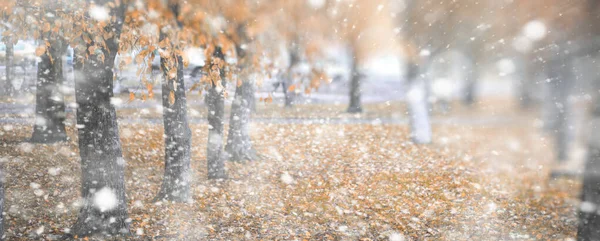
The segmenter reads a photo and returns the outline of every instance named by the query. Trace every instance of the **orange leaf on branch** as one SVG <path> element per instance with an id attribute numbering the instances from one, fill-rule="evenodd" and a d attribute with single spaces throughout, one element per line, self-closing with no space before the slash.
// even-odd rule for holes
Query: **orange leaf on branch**
<path id="1" fill-rule="evenodd" d="M 295 91 L 296 87 L 294 83 L 293 85 L 289 86 L 288 91 L 291 92 Z"/>
<path id="2" fill-rule="evenodd" d="M 46 47 L 45 45 L 41 45 L 37 47 L 35 53 L 37 57 L 38 55 L 38 57 L 43 55 L 46 51 Z"/>

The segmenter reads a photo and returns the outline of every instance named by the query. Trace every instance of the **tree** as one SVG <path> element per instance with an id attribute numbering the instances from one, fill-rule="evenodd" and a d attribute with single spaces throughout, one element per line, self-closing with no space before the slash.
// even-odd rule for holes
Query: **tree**
<path id="1" fill-rule="evenodd" d="M 14 53 L 14 40 L 11 36 L 10 25 L 6 23 L 9 21 L 10 17 L 13 13 L 13 3 L 5 3 L 0 4 L 1 9 L 0 9 L 2 21 L 2 27 L 4 31 L 2 35 L 2 42 L 6 45 L 5 54 L 5 81 L 4 85 L 3 94 L 11 95 L 13 94 L 12 79 L 12 72 Z"/>
<path id="2" fill-rule="evenodd" d="M 590 134 L 588 142 L 588 150 L 583 175 L 583 182 L 581 194 L 581 203 L 579 207 L 578 214 L 579 224 L 577 234 L 577 240 L 596 240 L 600 239 L 600 215 L 597 211 L 600 200 L 600 192 L 598 188 L 600 185 L 600 142 L 598 138 L 600 129 L 600 100 L 598 94 L 594 92 L 594 100 L 591 111 L 591 118 L 589 122 Z"/>
<path id="3" fill-rule="evenodd" d="M 178 44 L 174 44 L 168 37 L 167 29 L 169 25 L 160 27 L 160 34 L 159 41 L 163 47 L 161 50 L 161 68 L 163 72 L 162 90 L 163 118 L 165 134 L 164 136 L 165 148 L 165 172 L 160 190 L 155 200 L 161 200 L 161 199 L 184 202 L 188 201 L 191 197 L 190 189 L 191 175 L 191 168 L 190 164 L 191 154 L 191 131 L 188 123 L 187 110 L 187 105 L 183 72 L 184 62 L 183 53 Z M 170 13 L 164 15 L 172 17 L 178 27 L 172 31 L 179 31 L 184 24 L 179 21 L 180 5 L 175 2 L 170 2 L 168 6 Z M 172 36 L 177 33 L 171 33 Z"/>
<path id="4" fill-rule="evenodd" d="M 45 46 L 38 47 L 39 52 L 45 51 L 40 56 L 41 60 L 38 65 L 36 89 L 36 121 L 33 130 L 31 141 L 39 143 L 50 143 L 62 141 L 66 141 L 67 137 L 64 122 L 66 113 L 63 94 L 60 88 L 63 83 L 63 67 L 61 58 L 66 50 L 66 45 L 63 40 L 58 40 L 59 36 L 50 36 L 51 32 L 43 34 L 48 36 L 45 41 Z"/>
<path id="5" fill-rule="evenodd" d="M 407 85 L 406 94 L 410 127 L 410 136 L 414 143 L 421 144 L 432 142 L 431 126 L 429 118 L 428 87 L 428 80 L 425 73 L 429 66 L 430 55 L 436 52 L 439 45 L 432 43 L 441 41 L 440 36 L 434 36 L 433 31 L 437 35 L 441 34 L 438 28 L 440 26 L 433 23 L 425 24 L 423 22 L 428 20 L 421 19 L 422 15 L 417 11 L 421 9 L 427 9 L 431 3 L 426 1 L 425 7 L 419 5 L 415 0 L 409 2 L 406 8 L 406 15 L 405 22 L 399 24 L 404 25 L 405 32 L 405 36 L 408 40 L 407 54 L 408 58 Z M 439 11 L 435 7 L 428 11 Z M 421 53 L 417 53 L 417 49 L 421 49 Z M 436 21 L 440 18 L 435 18 Z"/>
<path id="6" fill-rule="evenodd" d="M 10 37 L 11 30 L 10 32 L 8 29 L 3 32 L 3 42 L 6 46 L 5 53 L 5 77 L 4 90 L 4 94 L 11 95 L 13 94 L 14 90 L 12 83 L 13 74 L 14 58 L 14 38 Z M 3 18 L 5 21 L 9 18 L 6 10 L 12 10 L 7 8 L 3 13 Z M 6 25 L 4 27 L 8 28 Z"/>
<path id="7" fill-rule="evenodd" d="M 350 74 L 348 95 L 349 103 L 347 110 L 348 113 L 359 113 L 363 111 L 361 97 L 362 93 L 362 81 L 366 76 L 361 70 L 361 66 L 370 54 L 376 53 L 380 47 L 385 47 L 389 50 L 394 50 L 395 43 L 389 41 L 394 37 L 386 35 L 393 31 L 392 30 L 387 9 L 383 10 L 386 6 L 390 7 L 387 1 L 331 1 L 327 6 L 330 12 L 342 12 L 337 17 L 336 14 L 328 14 L 334 16 L 331 20 L 336 28 L 340 29 L 337 34 L 346 44 L 351 57 L 351 65 L 349 70 Z"/>
<path id="8" fill-rule="evenodd" d="M 212 52 L 213 54 L 209 61 L 211 63 L 206 65 L 206 66 L 210 81 L 208 92 L 206 96 L 206 101 L 208 108 L 208 114 L 207 118 L 209 126 L 208 140 L 207 145 L 207 155 L 208 177 L 210 179 L 223 179 L 227 178 L 225 171 L 224 162 L 225 158 L 223 147 L 224 109 L 224 99 L 226 82 L 223 80 L 225 76 L 224 72 L 225 62 L 225 57 L 221 47 L 216 46 Z"/>
<path id="9" fill-rule="evenodd" d="M 122 155 L 115 109 L 111 102 L 113 82 L 113 68 L 115 57 L 119 49 L 119 40 L 125 16 L 126 4 L 119 1 L 102 0 L 96 1 L 81 0 L 48 2 L 32 0 L 10 2 L 17 13 L 10 16 L 9 22 L 15 26 L 9 34 L 14 40 L 32 38 L 38 39 L 42 36 L 46 40 L 35 52 L 43 58 L 40 68 L 40 96 L 47 97 L 45 85 L 55 85 L 60 76 L 58 69 L 62 50 L 66 47 L 59 40 L 69 40 L 71 45 L 75 50 L 75 95 L 77 106 L 77 125 L 82 174 L 81 187 L 82 205 L 76 221 L 68 236 L 86 236 L 98 234 L 111 236 L 129 234 L 129 224 L 125 193 L 124 170 L 125 162 Z M 41 140 L 49 140 L 43 134 Z M 51 92 L 56 87 L 50 87 Z"/>
<path id="10" fill-rule="evenodd" d="M 250 161 L 258 159 L 256 151 L 253 147 L 249 132 L 250 127 L 249 125 L 252 108 L 252 103 L 254 103 L 254 87 L 255 81 L 251 78 L 256 78 L 247 73 L 249 71 L 240 71 L 240 76 L 237 78 L 244 78 L 244 80 L 239 80 L 236 86 L 234 99 L 231 106 L 231 110 L 227 143 L 225 147 L 225 151 L 227 154 L 230 161 L 240 162 L 245 161 Z M 236 51 L 240 62 L 245 62 L 239 65 L 240 68 L 250 68 L 247 62 L 250 62 L 246 58 L 248 53 L 243 49 L 241 48 L 241 44 L 236 44 Z M 243 33 L 239 33 L 237 34 L 246 35 Z"/>
<path id="11" fill-rule="evenodd" d="M 94 234 L 113 235 L 129 235 L 129 224 L 125 191 L 124 173 L 125 163 L 122 154 L 115 108 L 111 101 L 113 94 L 113 67 L 115 58 L 119 48 L 119 40 L 125 16 L 126 4 L 120 1 L 98 0 L 93 4 L 89 1 L 87 6 L 92 14 L 91 21 L 83 14 L 73 19 L 74 23 L 82 22 L 87 26 L 73 38 L 79 40 L 75 53 L 75 86 L 77 109 L 77 121 L 82 174 L 81 194 L 83 199 L 83 203 L 76 222 L 71 230 L 72 235 L 85 236 Z"/>
<path id="12" fill-rule="evenodd" d="M 251 73 L 259 61 L 256 57 L 256 47 L 251 47 L 257 43 L 253 41 L 253 36 L 249 33 L 250 23 L 256 21 L 256 16 L 260 15 L 264 10 L 256 6 L 251 10 L 251 6 L 249 2 L 244 0 L 237 0 L 226 4 L 230 7 L 222 8 L 225 16 L 231 24 L 228 33 L 229 38 L 235 46 L 235 50 L 237 58 L 237 80 L 234 98 L 231 105 L 231 110 L 228 135 L 225 150 L 228 160 L 236 162 L 250 161 L 257 160 L 258 156 L 253 146 L 249 131 L 250 129 L 250 117 L 255 101 L 254 93 L 255 89 L 256 79 L 259 75 L 255 73 Z M 259 34 L 255 31 L 252 35 Z"/>
<path id="13" fill-rule="evenodd" d="M 346 112 L 353 113 L 358 113 L 362 112 L 361 93 L 361 79 L 364 76 L 359 72 L 359 68 L 358 64 L 359 60 L 354 57 L 352 61 L 350 85 L 349 102 L 349 106 Z M 353 56 L 357 56 L 354 53 Z"/>
<path id="14" fill-rule="evenodd" d="M 578 217 L 579 221 L 577 235 L 577 240 L 583 241 L 594 240 L 600 240 L 600 215 L 598 212 L 598 207 L 600 203 L 600 142 L 598 138 L 600 129 L 600 94 L 596 91 L 592 91 L 592 100 L 591 117 L 589 121 L 589 131 L 587 157 L 583 174 L 583 182 L 581 194 L 581 203 L 578 212 Z M 588 0 L 584 8 L 587 10 L 584 20 L 587 32 L 584 36 L 590 39 L 597 39 L 600 34 L 600 29 L 596 23 L 600 17 L 600 2 L 596 0 Z M 587 48 L 581 51 L 585 53 L 598 53 L 600 46 L 597 41 L 588 41 Z M 600 80 L 595 80 L 594 85 L 595 89 L 600 88 Z"/>
<path id="15" fill-rule="evenodd" d="M 38 65 L 36 88 L 36 119 L 32 136 L 30 141 L 38 143 L 50 143 L 67 140 L 64 122 L 65 118 L 65 107 L 63 94 L 61 88 L 63 83 L 62 64 L 62 56 L 66 51 L 68 44 L 63 35 L 62 25 L 64 20 L 61 15 L 64 11 L 62 3 L 44 3 L 33 1 L 20 1 L 14 5 L 9 5 L 4 9 L 7 10 L 17 7 L 20 14 L 13 14 L 6 18 L 7 25 L 11 26 L 12 31 L 6 31 L 4 34 L 11 44 L 20 39 L 31 38 L 38 39 L 40 43 L 35 52 L 41 61 Z M 9 75 L 12 67 L 6 67 Z M 40 11 L 44 11 L 49 14 L 39 14 Z M 26 14 L 28 16 L 20 16 Z"/>

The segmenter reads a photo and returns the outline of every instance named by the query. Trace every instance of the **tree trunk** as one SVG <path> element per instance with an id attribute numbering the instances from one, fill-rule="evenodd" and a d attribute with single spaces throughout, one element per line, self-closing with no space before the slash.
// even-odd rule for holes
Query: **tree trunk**
<path id="1" fill-rule="evenodd" d="M 191 167 L 190 163 L 191 153 L 191 131 L 188 123 L 187 112 L 187 104 L 185 92 L 182 57 L 178 55 L 177 60 L 177 75 L 175 80 L 169 80 L 166 59 L 161 58 L 161 63 L 163 70 L 162 97 L 163 108 L 165 155 L 165 171 L 161 188 L 155 200 L 166 200 L 182 202 L 188 202 L 191 198 L 190 188 L 191 174 Z M 171 92 L 173 92 L 174 98 L 174 102 L 172 105 L 170 99 Z M 175 88 L 174 82 L 177 83 Z"/>
<path id="2" fill-rule="evenodd" d="M 360 86 L 362 77 L 359 71 L 358 66 L 358 61 L 356 55 L 354 55 L 353 58 L 352 68 L 350 86 L 349 98 L 350 102 L 348 107 L 347 112 L 352 113 L 358 113 L 362 112 L 361 99 L 361 90 Z"/>
<path id="3" fill-rule="evenodd" d="M 427 99 L 427 93 L 425 80 L 418 75 L 420 67 L 413 64 L 409 65 L 408 76 L 407 100 L 410 128 L 410 135 L 413 142 L 417 144 L 426 144 L 432 142 L 432 136 L 429 115 L 429 105 Z"/>
<path id="4" fill-rule="evenodd" d="M 64 121 L 65 121 L 65 111 L 64 96 L 60 89 L 63 83 L 62 60 L 60 52 L 51 47 L 49 50 L 51 55 L 45 54 L 41 56 L 41 61 L 38 65 L 38 69 L 36 87 L 36 119 L 32 136 L 30 141 L 38 143 L 50 143 L 63 141 L 67 140 Z"/>
<path id="5" fill-rule="evenodd" d="M 588 150 L 587 159 L 585 165 L 582 190 L 581 195 L 581 202 L 578 214 L 579 222 L 577 240 L 585 241 L 590 240 L 600 240 L 600 215 L 598 212 L 600 205 L 600 118 L 600 96 L 596 91 L 594 94 L 594 99 L 589 129 L 590 134 L 588 137 Z"/>
<path id="6" fill-rule="evenodd" d="M 290 52 L 290 64 L 288 68 L 288 72 L 286 77 L 283 78 L 282 84 L 285 100 L 285 107 L 292 107 L 295 103 L 295 92 L 293 91 L 288 91 L 289 87 L 294 84 L 294 77 L 293 68 L 299 63 L 300 59 L 298 51 L 295 46 L 294 46 L 292 50 Z"/>
<path id="7" fill-rule="evenodd" d="M 224 114 L 224 93 L 226 85 L 224 69 L 220 69 L 220 82 L 222 86 L 215 82 L 212 82 L 206 96 L 206 101 L 208 109 L 208 113 L 207 118 L 209 127 L 207 147 L 207 169 L 208 179 L 223 179 L 227 178 L 224 163 L 225 157 L 223 147 Z M 220 61 L 224 61 L 224 55 L 220 47 L 216 47 L 211 58 L 220 59 Z"/>
<path id="8" fill-rule="evenodd" d="M 230 161 L 239 162 L 256 160 L 258 158 L 256 152 L 253 147 L 249 133 L 249 129 L 250 115 L 254 98 L 253 83 L 244 81 L 242 84 L 236 87 L 235 97 L 232 103 L 227 143 L 225 150 L 228 155 L 227 157 Z"/>
<path id="9" fill-rule="evenodd" d="M 470 106 L 474 104 L 476 99 L 476 92 L 478 76 L 478 70 L 476 64 L 476 62 L 471 59 L 468 59 L 471 61 L 466 71 L 465 80 L 465 85 L 463 88 L 463 103 L 468 106 Z"/>
<path id="10" fill-rule="evenodd" d="M 77 108 L 77 118 L 78 138 L 82 172 L 81 179 L 81 187 L 82 205 L 76 222 L 71 230 L 71 235 L 86 236 L 97 234 L 104 236 L 116 236 L 129 235 L 129 229 L 130 221 L 128 217 L 124 178 L 125 160 L 123 159 L 115 107 L 110 103 L 113 96 L 113 68 L 116 55 L 126 7 L 125 3 L 117 3 L 111 11 L 112 19 L 111 23 L 105 27 L 105 31 L 114 33 L 112 37 L 104 41 L 104 47 L 92 51 L 89 47 L 95 43 L 88 43 L 84 51 L 76 53 L 75 69 L 75 93 Z M 96 0 L 95 3 L 101 5 L 115 2 L 108 0 Z M 91 35 L 87 31 L 82 34 Z"/>
<path id="11" fill-rule="evenodd" d="M 518 58 L 517 65 L 517 72 L 516 81 L 517 81 L 516 85 L 517 91 L 519 104 L 521 109 L 525 109 L 530 108 L 533 103 L 533 98 L 532 96 L 535 79 L 535 72 L 533 66 L 534 66 L 533 59 L 525 58 L 528 56 Z"/>
<path id="12" fill-rule="evenodd" d="M 83 56 L 79 56 L 75 67 L 76 71 L 75 85 L 77 109 L 77 122 L 82 174 L 82 191 L 83 203 L 77 221 L 72 229 L 73 235 L 86 236 L 94 234 L 111 235 L 121 235 L 129 233 L 129 225 L 125 192 L 124 172 L 125 162 L 123 158 L 119 136 L 116 112 L 110 100 L 113 95 L 113 71 L 114 55 L 105 51 L 105 56 L 109 56 L 104 62 L 97 60 L 98 55 L 91 55 L 84 61 Z"/>
<path id="13" fill-rule="evenodd" d="M 5 71 L 6 80 L 5 85 L 5 94 L 11 96 L 14 94 L 14 90 L 12 82 L 14 69 L 14 45 L 11 38 L 7 36 L 6 44 L 6 48 L 5 52 L 6 56 Z"/>
<path id="14" fill-rule="evenodd" d="M 224 97 L 223 92 L 224 90 L 216 86 L 212 86 L 209 90 L 206 97 L 207 98 L 208 114 L 207 118 L 208 120 L 209 128 L 207 148 L 208 179 L 222 179 L 226 178 L 224 163 L 225 158 L 223 148 L 224 103 Z"/>
<path id="15" fill-rule="evenodd" d="M 551 119 L 551 129 L 555 137 L 555 141 L 556 159 L 560 162 L 565 161 L 568 157 L 568 149 L 569 140 L 571 136 L 571 132 L 569 128 L 570 114 L 570 104 L 568 99 L 573 82 L 570 66 L 567 60 L 560 59 L 562 60 L 551 60 L 547 69 L 547 73 L 550 80 L 549 86 L 550 90 L 550 98 L 546 101 L 552 101 L 553 104 L 551 113 L 549 116 Z"/>

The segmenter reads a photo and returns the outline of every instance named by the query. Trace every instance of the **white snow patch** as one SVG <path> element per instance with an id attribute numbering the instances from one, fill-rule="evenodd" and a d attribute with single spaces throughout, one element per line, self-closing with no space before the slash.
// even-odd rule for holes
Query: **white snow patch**
<path id="1" fill-rule="evenodd" d="M 46 126 L 47 120 L 43 117 L 39 115 L 36 115 L 35 121 L 35 125 L 42 126 Z"/>
<path id="2" fill-rule="evenodd" d="M 319 9 L 323 7 L 325 3 L 325 0 L 308 0 L 309 5 L 314 8 L 317 9 Z"/>
<path id="3" fill-rule="evenodd" d="M 487 209 L 488 213 L 494 212 L 497 208 L 497 205 L 493 202 L 491 202 L 487 204 Z"/>
<path id="4" fill-rule="evenodd" d="M 209 143 L 213 145 L 217 145 L 221 143 L 222 142 L 222 138 L 220 134 L 218 133 L 212 133 L 211 135 L 210 133 Z"/>
<path id="5" fill-rule="evenodd" d="M 28 143 L 23 143 L 19 145 L 19 149 L 23 152 L 24 152 L 28 153 L 32 151 L 34 146 L 32 144 Z"/>
<path id="6" fill-rule="evenodd" d="M 143 208 L 143 204 L 142 201 L 138 200 L 136 200 L 133 205 L 135 208 Z"/>
<path id="7" fill-rule="evenodd" d="M 405 235 L 403 235 L 399 233 L 392 233 L 389 237 L 389 241 L 404 241 L 406 240 L 404 236 Z"/>
<path id="8" fill-rule="evenodd" d="M 580 210 L 583 212 L 587 213 L 591 213 L 595 211 L 597 207 L 597 205 L 591 202 L 589 202 L 583 201 L 585 202 L 581 202 L 580 206 Z"/>
<path id="9" fill-rule="evenodd" d="M 424 49 L 420 51 L 419 55 L 422 56 L 430 56 L 431 54 L 430 50 L 426 49 Z"/>
<path id="10" fill-rule="evenodd" d="M 447 78 L 438 78 L 433 81 L 432 90 L 435 96 L 442 98 L 447 99 L 451 98 L 453 93 L 454 93 L 454 86 L 456 86 L 455 82 Z"/>
<path id="11" fill-rule="evenodd" d="M 90 17 L 98 21 L 105 21 L 109 19 L 109 12 L 107 8 L 106 7 L 93 5 L 93 6 L 90 7 L 89 12 Z"/>
<path id="12" fill-rule="evenodd" d="M 133 133 L 130 128 L 123 128 L 122 130 L 122 134 L 121 134 L 124 138 L 128 138 L 132 136 L 133 134 Z"/>
<path id="13" fill-rule="evenodd" d="M 505 58 L 499 61 L 498 60 L 497 66 L 500 72 L 501 76 L 502 76 L 514 73 L 516 69 L 516 65 L 515 64 L 512 60 Z"/>
<path id="14" fill-rule="evenodd" d="M 59 174 L 61 169 L 59 168 L 58 168 L 52 167 L 54 168 L 49 168 L 48 170 L 48 174 L 52 176 L 55 176 Z"/>
<path id="15" fill-rule="evenodd" d="M 44 226 L 40 226 L 37 230 L 36 228 L 36 231 L 35 231 L 37 235 L 41 235 L 44 231 L 45 227 Z"/>
<path id="16" fill-rule="evenodd" d="M 117 97 L 113 97 L 110 99 L 110 103 L 115 106 L 121 106 L 123 104 L 123 100 L 121 98 Z"/>
<path id="17" fill-rule="evenodd" d="M 38 189 L 42 186 L 40 184 L 33 182 L 31 184 L 30 182 L 30 187 L 34 189 Z"/>
<path id="18" fill-rule="evenodd" d="M 115 193 L 111 188 L 105 187 L 95 193 L 93 197 L 93 202 L 96 207 L 102 212 L 109 211 L 117 207 L 118 203 L 118 201 L 117 197 Z"/>
<path id="19" fill-rule="evenodd" d="M 281 176 L 281 181 L 284 183 L 289 185 L 293 184 L 294 180 L 292 176 L 286 172 L 284 172 Z"/>
<path id="20" fill-rule="evenodd" d="M 44 191 L 40 189 L 35 189 L 34 192 L 35 195 L 39 197 L 43 195 L 44 195 Z"/>
<path id="21" fill-rule="evenodd" d="M 534 41 L 538 41 L 543 39 L 546 35 L 547 31 L 546 25 L 542 22 L 538 20 L 534 20 L 529 22 L 524 26 L 523 33 L 526 37 Z"/>

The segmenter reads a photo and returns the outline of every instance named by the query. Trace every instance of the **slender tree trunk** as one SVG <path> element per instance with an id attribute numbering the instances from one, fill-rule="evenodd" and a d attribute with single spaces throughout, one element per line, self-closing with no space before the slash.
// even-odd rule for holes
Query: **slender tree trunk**
<path id="1" fill-rule="evenodd" d="M 425 80 L 419 77 L 418 73 L 424 68 L 411 64 L 408 71 L 408 81 L 407 96 L 406 94 L 410 126 L 410 135 L 413 142 L 417 144 L 426 144 L 432 141 L 431 125 L 429 115 L 429 105 L 427 99 L 427 93 Z"/>
<path id="2" fill-rule="evenodd" d="M 208 114 L 207 118 L 208 120 L 209 128 L 207 148 L 207 154 L 208 176 L 209 179 L 223 179 L 227 177 L 225 172 L 224 163 L 225 158 L 223 148 L 224 110 L 224 99 L 223 90 L 216 86 L 212 86 L 209 90 L 206 97 L 207 98 Z"/>
<path id="3" fill-rule="evenodd" d="M 551 113 L 549 116 L 551 119 L 551 129 L 555 137 L 555 143 L 556 157 L 559 162 L 565 161 L 568 157 L 568 149 L 569 140 L 571 136 L 571 132 L 569 128 L 570 114 L 570 104 L 568 99 L 573 82 L 571 69 L 571 67 L 567 60 L 562 59 L 558 60 L 551 60 L 547 69 L 547 73 L 550 80 L 549 86 L 550 90 L 550 98 L 546 101 L 552 101 L 553 104 Z"/>
<path id="4" fill-rule="evenodd" d="M 300 60 L 299 54 L 297 48 L 294 43 L 294 46 L 290 52 L 290 67 L 289 65 L 287 76 L 283 79 L 282 84 L 285 100 L 285 107 L 292 107 L 295 103 L 295 92 L 293 91 L 289 91 L 290 86 L 294 83 L 294 77 L 293 68 L 297 65 Z"/>
<path id="5" fill-rule="evenodd" d="M 362 77 L 358 67 L 358 60 L 356 54 L 353 54 L 353 59 L 351 73 L 350 87 L 349 98 L 350 102 L 348 107 L 347 112 L 352 113 L 358 113 L 362 112 L 361 95 L 361 79 Z M 357 53 L 354 50 L 353 53 Z"/>
<path id="6" fill-rule="evenodd" d="M 254 100 L 253 82 L 244 81 L 242 84 L 236 87 L 235 97 L 232 104 L 227 143 L 225 150 L 228 155 L 228 159 L 231 161 L 239 162 L 256 160 L 258 158 L 256 152 L 253 147 L 249 132 L 250 115 L 252 106 L 251 105 Z"/>
<path id="7" fill-rule="evenodd" d="M 63 77 L 62 58 L 61 52 L 52 47 L 49 49 L 50 55 L 46 54 L 41 56 L 41 61 L 38 65 L 38 69 L 36 87 L 36 120 L 33 133 L 31 139 L 32 142 L 43 143 L 50 143 L 63 141 L 67 140 L 64 121 L 65 119 L 65 111 L 64 96 L 60 89 L 63 82 Z"/>
<path id="8" fill-rule="evenodd" d="M 469 57 L 470 62 L 466 71 L 465 80 L 465 85 L 463 88 L 463 103 L 466 105 L 470 106 L 474 104 L 476 99 L 476 91 L 478 78 L 478 74 L 477 63 L 473 59 Z"/>
<path id="9" fill-rule="evenodd" d="M 224 113 L 224 98 L 225 84 L 226 84 L 224 71 L 222 68 L 220 71 L 221 78 L 220 82 L 222 86 L 217 85 L 217 83 L 213 82 L 210 87 L 206 96 L 206 101 L 208 109 L 208 113 L 207 117 L 209 128 L 207 147 L 207 157 L 208 179 L 223 179 L 227 178 L 224 162 L 226 157 L 223 148 Z M 212 58 L 217 58 L 223 61 L 224 59 L 224 55 L 220 47 L 216 47 Z"/>
<path id="10" fill-rule="evenodd" d="M 6 45 L 6 53 L 5 74 L 6 78 L 5 87 L 5 94 L 12 96 L 14 93 L 14 88 L 12 83 L 14 68 L 14 45 L 11 38 L 7 36 Z"/>
<path id="11" fill-rule="evenodd" d="M 533 60 L 529 59 L 525 57 L 518 58 L 517 65 L 517 74 L 516 79 L 517 83 L 516 85 L 517 91 L 519 104 L 521 109 L 525 109 L 529 108 L 533 104 L 533 100 L 532 95 L 535 78 L 535 72 L 533 68 Z"/>
<path id="12" fill-rule="evenodd" d="M 165 172 L 161 188 L 156 198 L 158 200 L 162 199 L 181 202 L 188 202 L 191 198 L 190 188 L 191 174 L 191 167 L 190 163 L 191 155 L 191 131 L 188 123 L 187 112 L 187 104 L 185 92 L 184 81 L 182 58 L 178 55 L 177 60 L 177 75 L 175 80 L 169 80 L 167 66 L 167 59 L 161 58 L 161 63 L 163 70 L 162 97 L 163 108 L 165 155 Z M 171 104 L 171 91 L 175 101 Z M 177 83 L 175 88 L 174 82 Z"/>

